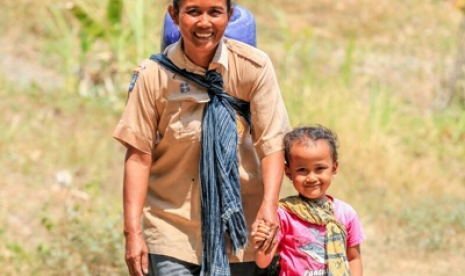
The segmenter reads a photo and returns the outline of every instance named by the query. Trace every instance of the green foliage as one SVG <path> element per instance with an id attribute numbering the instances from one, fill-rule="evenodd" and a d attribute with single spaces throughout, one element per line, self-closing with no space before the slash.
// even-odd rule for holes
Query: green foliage
<path id="1" fill-rule="evenodd" d="M 392 94 L 384 90 L 379 83 L 372 83 L 370 87 L 370 115 L 370 126 L 373 130 L 374 134 L 375 133 L 388 130 L 386 129 L 392 121 L 392 117 L 396 110 L 396 104 L 393 99 Z M 382 128 L 382 130 L 377 128 Z"/>
<path id="2" fill-rule="evenodd" d="M 49 4 L 48 9 L 51 16 L 46 22 L 47 30 L 58 41 L 51 45 L 60 49 L 55 54 L 65 61 L 66 75 L 69 80 L 67 88 L 73 91 L 78 91 L 80 95 L 86 96 L 97 95 L 116 98 L 114 92 L 123 90 L 119 81 L 121 74 L 126 72 L 120 68 L 124 68 L 131 55 L 132 43 L 141 43 L 140 36 L 141 32 L 135 29 L 141 26 L 140 20 L 138 26 L 128 25 L 124 13 L 126 9 L 123 0 L 110 0 L 106 1 L 105 15 L 101 17 L 101 12 L 94 7 L 90 6 L 83 0 L 68 2 L 67 7 L 60 7 L 56 4 Z M 138 52 L 143 49 L 142 45 L 137 45 Z M 76 41 L 79 48 L 75 50 Z M 139 0 L 135 2 L 141 5 Z"/>
<path id="3" fill-rule="evenodd" d="M 115 215 L 111 208 L 102 204 L 95 206 L 75 202 L 70 204 L 66 208 L 63 216 L 54 223 L 57 227 L 48 230 L 52 238 L 46 243 L 40 243 L 35 253 L 40 262 L 35 270 L 38 275 L 96 275 L 124 275 L 126 270 L 121 253 L 123 250 L 124 243 L 120 226 L 120 217 Z"/>
<path id="4" fill-rule="evenodd" d="M 69 18 L 55 5 L 49 5 L 46 14 L 43 19 L 44 28 L 48 31 L 50 38 L 54 40 L 54 43 L 47 43 L 46 48 L 47 52 L 53 53 L 53 55 L 57 55 L 61 60 L 58 70 L 64 72 L 65 82 L 64 88 L 68 91 L 73 91 L 76 89 L 78 82 L 75 75 L 75 68 L 79 66 L 80 61 L 75 57 L 77 52 L 79 52 L 79 48 L 76 47 L 76 37 L 78 37 L 78 32 L 69 22 Z"/>
<path id="5" fill-rule="evenodd" d="M 398 215 L 401 228 L 406 230 L 401 234 L 407 240 L 415 242 L 418 247 L 423 249 L 434 250 L 455 248 L 459 248 L 465 245 L 460 238 L 459 234 L 465 232 L 465 205 L 460 199 L 449 198 L 432 201 L 428 200 L 419 202 L 412 206 L 402 206 Z"/>
<path id="6" fill-rule="evenodd" d="M 78 4 L 74 3 L 70 9 L 71 12 L 81 25 L 80 38 L 81 51 L 85 54 L 89 51 L 92 45 L 98 38 L 102 38 L 105 35 L 104 26 L 95 20 L 91 18 L 89 14 L 82 9 Z M 111 27 L 115 25 L 110 25 Z"/>
<path id="7" fill-rule="evenodd" d="M 93 14 L 90 9 L 85 9 L 84 6 L 77 2 L 71 4 L 69 10 L 77 21 L 80 28 L 81 51 L 82 51 L 84 55 L 91 49 L 98 40 L 103 40 L 103 42 L 109 45 L 112 51 L 112 55 L 117 57 L 122 55 L 118 52 L 122 50 L 120 44 L 125 40 L 131 39 L 132 35 L 132 29 L 127 29 L 123 32 L 123 15 L 122 17 L 123 9 L 123 0 L 108 0 L 107 2 L 106 13 L 102 20 L 96 20 L 97 14 Z"/>
<path id="8" fill-rule="evenodd" d="M 345 50 L 345 55 L 343 63 L 341 67 L 341 74 L 345 85 L 350 85 L 351 80 L 352 76 L 353 58 L 353 53 L 356 46 L 355 38 L 351 38 L 348 43 Z"/>
<path id="9" fill-rule="evenodd" d="M 120 25 L 121 21 L 122 21 L 123 1 L 121 0 L 113 0 L 108 2 L 107 9 L 107 21 L 110 22 L 113 26 Z"/>

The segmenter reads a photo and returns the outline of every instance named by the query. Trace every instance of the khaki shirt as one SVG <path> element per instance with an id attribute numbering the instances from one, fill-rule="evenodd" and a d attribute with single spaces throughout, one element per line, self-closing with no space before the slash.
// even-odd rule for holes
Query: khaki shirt
<path id="1" fill-rule="evenodd" d="M 205 89 L 171 72 L 153 61 L 146 60 L 138 67 L 139 75 L 122 116 L 114 132 L 114 137 L 126 146 L 129 145 L 153 156 L 148 189 L 143 216 L 144 236 L 151 254 L 162 254 L 196 264 L 201 262 L 202 247 L 201 234 L 199 170 L 201 125 L 203 112 L 209 97 Z M 239 169 L 243 207 L 249 231 L 263 198 L 263 186 L 260 167 L 260 158 L 283 149 L 282 142 L 285 133 L 290 130 L 288 118 L 271 61 L 265 53 L 255 48 L 234 40 L 225 38 L 218 46 L 215 56 L 208 69 L 214 69 L 223 76 L 225 92 L 250 103 L 253 132 L 244 118 L 237 116 L 238 146 Z M 205 68 L 197 66 L 187 59 L 181 47 L 181 41 L 167 48 L 165 52 L 173 63 L 182 69 L 198 74 L 205 75 Z M 229 258 L 231 262 L 254 261 L 252 240 L 249 233 L 249 248 Z"/>

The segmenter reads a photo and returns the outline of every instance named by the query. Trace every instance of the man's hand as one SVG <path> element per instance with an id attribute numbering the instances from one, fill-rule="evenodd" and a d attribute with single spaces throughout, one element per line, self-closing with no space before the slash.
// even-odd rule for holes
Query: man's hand
<path id="1" fill-rule="evenodd" d="M 268 204 L 265 202 L 263 202 L 257 214 L 256 220 L 252 225 L 252 232 L 256 235 L 259 231 L 259 229 L 265 229 L 264 226 L 268 227 L 268 235 L 265 236 L 261 242 L 261 244 L 254 244 L 258 250 L 265 252 L 265 254 L 269 254 L 277 243 L 277 241 L 279 226 L 276 204 Z M 255 238 L 253 242 L 255 243 Z"/>
<path id="2" fill-rule="evenodd" d="M 258 251 L 264 252 L 266 255 L 273 254 L 276 249 L 277 239 L 279 227 L 279 222 L 277 213 L 279 197 L 279 193 L 284 172 L 284 155 L 282 150 L 270 154 L 261 159 L 261 172 L 263 180 L 264 191 L 263 200 L 259 209 L 255 220 L 251 228 L 251 232 L 256 232 L 260 221 L 263 221 L 270 229 L 270 235 L 263 242 Z"/>
<path id="3" fill-rule="evenodd" d="M 127 233 L 126 236 L 126 254 L 125 258 L 128 269 L 131 276 L 140 276 L 147 275 L 149 271 L 148 268 L 148 250 L 146 244 L 143 239 L 142 235 L 139 233 Z"/>

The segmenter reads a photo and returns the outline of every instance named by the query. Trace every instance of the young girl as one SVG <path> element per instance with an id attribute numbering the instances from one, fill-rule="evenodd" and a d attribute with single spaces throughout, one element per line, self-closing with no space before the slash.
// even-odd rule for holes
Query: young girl
<path id="1" fill-rule="evenodd" d="M 318 125 L 307 127 L 300 127 L 287 134 L 284 139 L 285 157 L 285 172 L 298 192 L 298 196 L 291 196 L 280 200 L 278 212 L 280 220 L 280 228 L 276 245 L 269 251 L 261 250 L 261 244 L 272 236 L 270 227 L 263 221 L 252 235 L 256 250 L 256 262 L 259 267 L 268 267 L 277 249 L 280 256 L 281 276 L 309 275 L 327 275 L 338 276 L 347 275 L 358 276 L 362 275 L 362 264 L 360 248 L 360 244 L 365 238 L 361 225 L 356 212 L 350 205 L 325 193 L 338 169 L 337 136 L 327 128 Z"/>

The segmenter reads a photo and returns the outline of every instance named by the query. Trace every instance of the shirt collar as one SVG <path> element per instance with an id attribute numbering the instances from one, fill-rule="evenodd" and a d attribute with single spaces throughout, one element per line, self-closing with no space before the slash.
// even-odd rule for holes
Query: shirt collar
<path id="1" fill-rule="evenodd" d="M 206 73 L 206 69 L 202 67 L 196 65 L 191 61 L 187 58 L 182 48 L 182 38 L 177 42 L 170 45 L 166 48 L 164 52 L 173 63 L 181 69 L 184 69 L 189 72 L 203 75 Z M 220 73 L 227 70 L 228 66 L 228 50 L 226 44 L 226 40 L 224 37 L 220 42 L 218 46 L 212 61 L 209 65 L 208 70 L 215 70 Z"/>

